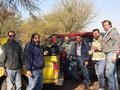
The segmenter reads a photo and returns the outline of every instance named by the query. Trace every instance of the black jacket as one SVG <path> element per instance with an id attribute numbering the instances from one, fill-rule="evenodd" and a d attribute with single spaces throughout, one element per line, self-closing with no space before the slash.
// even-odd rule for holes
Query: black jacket
<path id="1" fill-rule="evenodd" d="M 0 66 L 13 70 L 16 69 L 20 69 L 22 65 L 22 50 L 21 45 L 17 42 L 16 41 L 10 42 L 9 41 L 7 42 L 1 47 L 2 49 L 2 53 L 0 55 Z"/>
<path id="2" fill-rule="evenodd" d="M 51 51 L 51 55 L 59 55 L 60 54 L 60 50 L 58 45 L 57 44 L 53 44 L 50 49 Z"/>

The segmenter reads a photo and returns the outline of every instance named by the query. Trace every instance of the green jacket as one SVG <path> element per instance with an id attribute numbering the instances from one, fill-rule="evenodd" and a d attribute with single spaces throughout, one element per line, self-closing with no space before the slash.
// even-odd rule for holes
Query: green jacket
<path id="1" fill-rule="evenodd" d="M 23 56 L 22 51 L 21 45 L 17 42 L 15 41 L 13 42 L 6 42 L 1 48 L 2 52 L 0 54 L 0 67 L 4 67 L 12 70 L 21 68 L 22 64 L 22 54 Z"/>

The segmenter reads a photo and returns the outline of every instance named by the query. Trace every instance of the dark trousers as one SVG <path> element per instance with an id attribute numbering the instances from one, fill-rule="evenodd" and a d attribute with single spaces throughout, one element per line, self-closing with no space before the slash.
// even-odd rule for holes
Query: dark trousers
<path id="1" fill-rule="evenodd" d="M 77 74 L 76 66 L 74 65 L 72 61 L 71 61 L 69 56 L 67 56 L 65 61 L 64 66 L 65 72 L 69 73 L 67 74 L 69 75 L 73 78 L 72 79 L 76 80 L 74 81 L 79 80 L 79 76 Z"/>
<path id="2" fill-rule="evenodd" d="M 82 72 L 84 79 L 84 83 L 85 85 L 89 85 L 90 84 L 89 75 L 87 68 L 83 59 L 79 56 L 77 56 L 78 67 L 82 70 Z"/>

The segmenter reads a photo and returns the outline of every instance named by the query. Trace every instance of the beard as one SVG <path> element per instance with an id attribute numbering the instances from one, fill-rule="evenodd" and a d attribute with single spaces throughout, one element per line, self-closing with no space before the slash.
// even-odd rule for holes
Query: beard
<path id="1" fill-rule="evenodd" d="M 38 41 L 36 41 L 35 44 L 38 45 L 41 43 Z"/>

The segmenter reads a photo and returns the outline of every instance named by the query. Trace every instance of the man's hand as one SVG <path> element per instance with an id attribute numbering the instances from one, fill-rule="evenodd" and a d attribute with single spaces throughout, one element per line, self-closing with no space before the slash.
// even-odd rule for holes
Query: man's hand
<path id="1" fill-rule="evenodd" d="M 95 46 L 90 47 L 95 51 L 97 50 L 97 47 Z"/>
<path id="2" fill-rule="evenodd" d="M 32 77 L 32 72 L 31 71 L 27 71 L 26 73 L 28 77 Z"/>
<path id="3" fill-rule="evenodd" d="M 112 60 L 113 64 L 114 62 L 115 64 L 117 57 L 116 53 L 113 53 Z"/>
<path id="4" fill-rule="evenodd" d="M 48 51 L 44 51 L 43 55 L 44 53 L 44 55 L 48 55 L 49 52 Z"/>
<path id="5" fill-rule="evenodd" d="M 88 65 L 88 61 L 85 61 L 85 65 L 87 66 Z"/>

